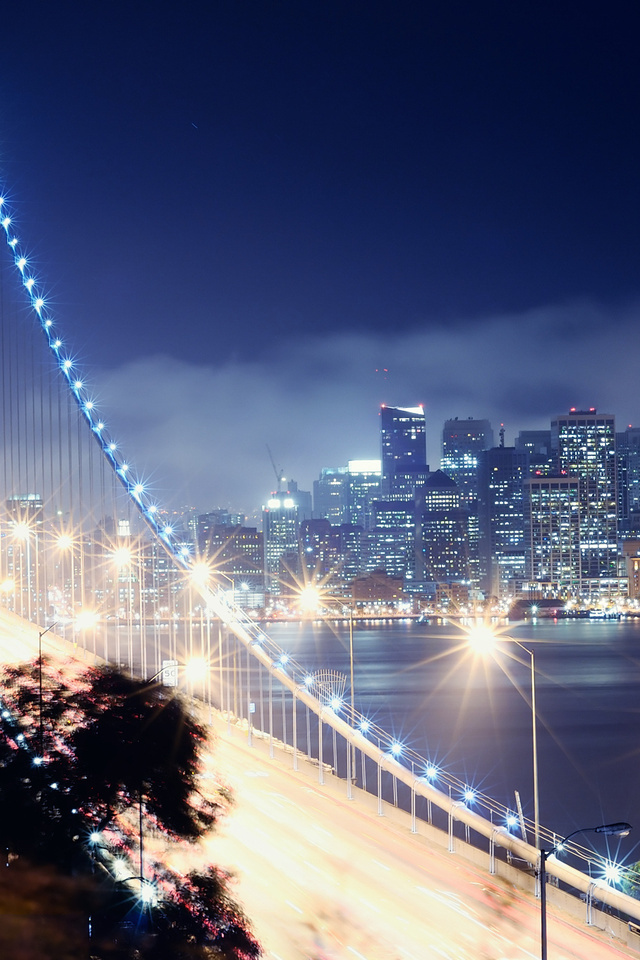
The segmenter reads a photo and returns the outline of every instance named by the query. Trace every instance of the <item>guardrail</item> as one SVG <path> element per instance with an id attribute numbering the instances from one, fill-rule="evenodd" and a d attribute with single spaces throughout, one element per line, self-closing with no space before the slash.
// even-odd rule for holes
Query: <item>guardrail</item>
<path id="1" fill-rule="evenodd" d="M 513 812 L 509 808 L 480 792 L 473 790 L 473 805 L 485 814 L 471 810 L 468 784 L 445 771 L 437 770 L 432 763 L 395 739 L 352 707 L 346 699 L 332 704 L 313 694 L 314 678 L 276 643 L 240 608 L 229 601 L 223 592 L 203 588 L 201 592 L 208 606 L 267 671 L 291 692 L 292 696 L 316 714 L 321 724 L 326 724 L 364 755 L 370 758 L 378 767 L 378 801 L 381 808 L 381 772 L 386 771 L 410 789 L 412 824 L 415 831 L 415 798 L 419 796 L 445 813 L 448 819 L 449 849 L 453 850 L 453 828 L 456 821 L 488 840 L 490 864 L 494 864 L 495 846 L 534 868 L 537 877 L 540 869 L 540 850 L 502 825 Z M 546 862 L 546 874 L 584 895 L 589 909 L 594 898 L 631 919 L 633 926 L 640 925 L 640 901 L 600 879 L 594 879 L 593 873 L 603 873 L 609 864 L 605 858 L 572 841 L 565 849 L 585 863 L 586 873 L 551 856 Z M 541 845 L 552 850 L 562 838 L 540 824 L 539 829 Z M 351 751 L 347 750 L 347 788 L 351 797 Z M 533 834 L 534 824 L 529 819 L 524 824 Z"/>

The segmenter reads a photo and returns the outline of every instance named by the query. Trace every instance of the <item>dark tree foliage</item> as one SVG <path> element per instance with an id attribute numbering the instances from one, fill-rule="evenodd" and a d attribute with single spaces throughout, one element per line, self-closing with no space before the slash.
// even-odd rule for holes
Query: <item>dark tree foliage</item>
<path id="1" fill-rule="evenodd" d="M 49 660 L 42 660 L 42 699 L 38 663 L 3 670 L 0 734 L 0 843 L 5 853 L 5 878 L 25 869 L 55 871 L 65 880 L 70 915 L 84 917 L 86 956 L 100 960 L 178 960 L 190 958 L 258 958 L 262 952 L 248 930 L 247 920 L 227 895 L 227 876 L 212 867 L 184 876 L 173 873 L 156 857 L 143 856 L 144 831 L 169 840 L 194 842 L 212 827 L 223 805 L 223 791 L 215 803 L 198 791 L 200 752 L 207 735 L 180 697 L 162 687 L 131 678 L 107 667 L 80 669 L 69 664 L 64 676 Z M 41 952 L 42 960 L 66 954 Z"/>

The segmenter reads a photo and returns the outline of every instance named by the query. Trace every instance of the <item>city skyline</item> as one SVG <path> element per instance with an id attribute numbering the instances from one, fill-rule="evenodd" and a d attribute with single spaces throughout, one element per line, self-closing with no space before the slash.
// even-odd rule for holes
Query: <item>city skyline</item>
<path id="1" fill-rule="evenodd" d="M 439 426 L 455 415 L 505 422 L 507 441 L 520 429 L 542 427 L 562 409 L 593 406 L 615 413 L 619 426 L 638 422 L 635 361 L 638 350 L 639 187 L 636 175 L 639 66 L 634 45 L 639 13 L 620 3 L 598 18 L 550 7 L 463 3 L 435 11 L 413 4 L 325 3 L 321 9 L 259 3 L 194 5 L 188 11 L 110 10 L 30 3 L 6 12 L 1 96 L 2 179 L 54 313 L 87 374 L 111 428 L 164 503 L 256 509 L 272 482 L 269 446 L 279 467 L 308 490 L 321 465 L 378 455 L 376 411 L 381 403 L 426 406 L 428 462 L 437 464 Z"/>

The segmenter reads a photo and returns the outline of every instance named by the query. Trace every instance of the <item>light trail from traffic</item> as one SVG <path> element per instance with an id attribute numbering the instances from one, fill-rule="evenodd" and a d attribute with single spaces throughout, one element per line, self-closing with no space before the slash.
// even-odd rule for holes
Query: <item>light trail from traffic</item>
<path id="1" fill-rule="evenodd" d="M 384 817 L 376 816 L 374 798 L 359 797 L 357 804 L 344 798 L 344 785 L 330 777 L 319 787 L 314 766 L 305 763 L 297 773 L 268 755 L 266 742 L 248 747 L 243 731 L 234 729 L 230 737 L 221 721 L 216 722 L 217 738 L 210 757 L 212 776 L 221 775 L 233 790 L 237 803 L 206 846 L 206 856 L 239 876 L 235 894 L 245 908 L 271 960 L 423 960 L 427 955 L 455 960 L 529 960 L 540 956 L 540 903 L 535 898 L 423 838 L 409 834 L 409 816 L 389 807 Z M 555 960 L 613 960 L 637 955 L 609 933 L 582 925 L 555 908 L 550 911 L 549 942 Z"/>

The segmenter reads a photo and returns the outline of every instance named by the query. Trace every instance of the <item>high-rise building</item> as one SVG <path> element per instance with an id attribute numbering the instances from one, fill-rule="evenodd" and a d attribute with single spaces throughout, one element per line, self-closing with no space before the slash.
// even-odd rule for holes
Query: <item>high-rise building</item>
<path id="1" fill-rule="evenodd" d="M 339 528 L 330 524 L 326 519 L 304 520 L 300 525 L 300 587 L 311 585 L 319 586 L 326 592 L 332 593 L 337 592 L 340 581 L 340 560 L 339 551 L 340 545 Z"/>
<path id="2" fill-rule="evenodd" d="M 368 549 L 367 566 L 368 570 L 383 569 L 391 576 L 413 578 L 415 570 L 415 505 L 413 500 L 386 500 L 373 502 L 374 522 L 368 536 Z"/>
<path id="3" fill-rule="evenodd" d="M 529 468 L 532 475 L 538 476 L 555 475 L 557 468 L 556 459 L 551 446 L 551 430 L 521 430 L 515 440 L 514 444 L 516 451 L 528 453 L 529 459 Z"/>
<path id="4" fill-rule="evenodd" d="M 529 455 L 527 451 L 519 451 L 512 447 L 499 446 L 480 453 L 479 466 L 479 530 L 480 586 L 484 592 L 501 598 L 514 595 L 520 582 L 524 579 L 526 547 L 523 496 L 523 482 L 529 471 Z"/>
<path id="5" fill-rule="evenodd" d="M 467 513 L 461 506 L 461 496 L 455 480 L 439 470 L 431 474 L 427 482 L 416 496 L 416 579 L 422 582 L 467 582 L 469 577 L 468 556 L 468 534 Z"/>
<path id="6" fill-rule="evenodd" d="M 344 522 L 347 514 L 347 467 L 338 467 L 336 468 L 322 468 L 319 479 L 314 481 L 313 498 L 313 515 L 315 519 L 328 519 L 332 525 L 339 525 Z"/>
<path id="7" fill-rule="evenodd" d="M 340 578 L 343 592 L 349 594 L 352 580 L 365 570 L 363 538 L 366 536 L 362 527 L 358 525 L 342 524 L 338 527 L 339 543 Z"/>
<path id="8" fill-rule="evenodd" d="M 271 497 L 263 508 L 264 571 L 265 575 L 265 590 L 272 595 L 277 596 L 281 593 L 281 585 L 285 571 L 283 567 L 284 558 L 292 555 L 297 558 L 299 547 L 299 513 L 296 501 L 287 493 Z"/>
<path id="9" fill-rule="evenodd" d="M 614 416 L 599 414 L 595 408 L 584 411 L 573 409 L 566 415 L 560 415 L 551 422 L 552 446 L 557 455 L 560 475 L 579 479 L 581 579 L 581 590 L 584 596 L 608 591 L 608 580 L 617 583 L 618 570 L 617 517 L 615 424 Z"/>
<path id="10" fill-rule="evenodd" d="M 384 497 L 404 498 L 412 496 L 416 485 L 422 482 L 428 472 L 426 457 L 426 430 L 424 410 L 422 406 L 404 408 L 381 405 L 380 417 L 382 486 Z"/>
<path id="11" fill-rule="evenodd" d="M 619 537 L 624 540 L 640 538 L 640 428 L 630 426 L 624 431 L 616 434 L 618 509 Z"/>
<path id="12" fill-rule="evenodd" d="M 472 584 L 478 585 L 480 580 L 479 557 L 478 482 L 479 459 L 481 452 L 494 446 L 494 434 L 489 420 L 461 419 L 446 420 L 443 428 L 441 469 L 454 480 L 458 487 L 462 506 L 467 511 L 469 530 L 469 578 Z"/>
<path id="13" fill-rule="evenodd" d="M 526 577 L 529 582 L 529 593 L 535 596 L 575 596 L 579 592 L 581 577 L 580 546 L 580 483 L 577 477 L 541 477 L 526 478 L 524 484 L 524 506 L 527 547 L 526 554 Z"/>
<path id="14" fill-rule="evenodd" d="M 381 464 L 379 460 L 349 460 L 347 466 L 347 477 L 346 481 L 347 489 L 347 522 L 353 525 L 359 525 L 365 530 L 370 529 L 372 518 L 372 502 L 380 497 L 381 487 Z"/>

